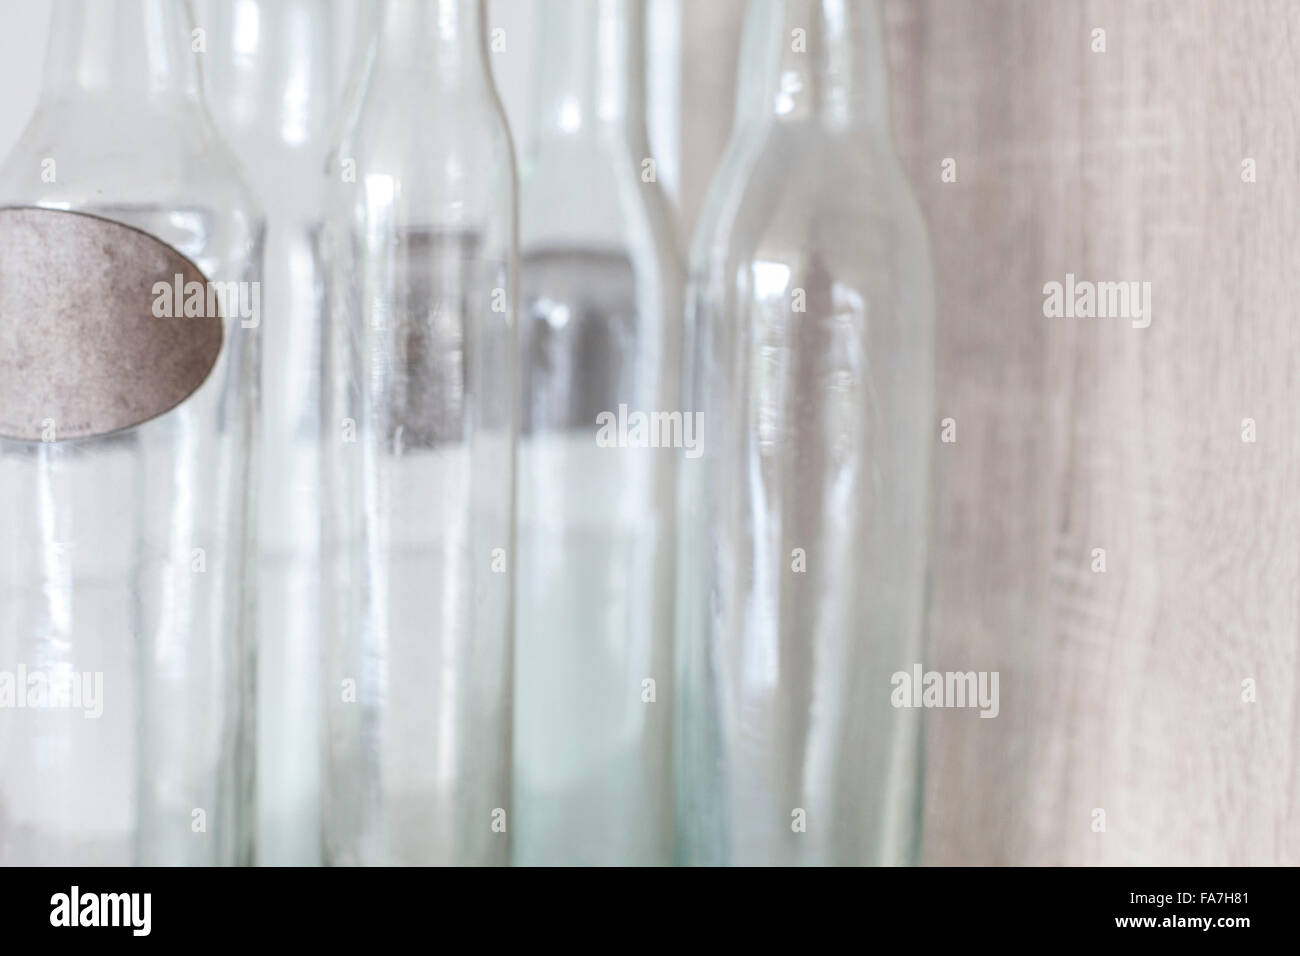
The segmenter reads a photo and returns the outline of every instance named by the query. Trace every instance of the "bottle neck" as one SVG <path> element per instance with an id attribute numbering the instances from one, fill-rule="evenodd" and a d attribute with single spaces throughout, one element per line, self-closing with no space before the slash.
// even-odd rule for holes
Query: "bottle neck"
<path id="1" fill-rule="evenodd" d="M 540 27 L 533 70 L 535 81 L 533 147 L 557 138 L 618 136 L 645 139 L 645 82 L 644 37 L 645 6 L 643 0 L 541 0 L 538 6 Z"/>
<path id="2" fill-rule="evenodd" d="M 196 54 L 192 52 L 193 28 L 187 5 L 166 0 L 62 0 L 54 5 L 45 67 L 43 96 L 47 98 L 109 96 L 123 102 L 143 100 L 153 104 L 201 102 L 201 86 Z"/>
<path id="3" fill-rule="evenodd" d="M 741 79 L 762 101 L 737 105 L 738 123 L 760 117 L 781 121 L 814 122 L 832 129 L 876 127 L 887 128 L 888 118 L 881 24 L 878 0 L 755 0 L 749 16 L 759 19 L 760 29 L 748 29 L 746 43 L 762 45 L 759 52 L 748 51 L 743 68 L 754 74 Z"/>
<path id="4" fill-rule="evenodd" d="M 334 0 L 275 0 L 272 4 L 253 0 L 226 0 L 213 6 L 205 76 L 210 105 L 237 138 L 297 147 L 315 143 L 324 131 L 334 100 L 335 63 Z"/>
<path id="5" fill-rule="evenodd" d="M 482 0 L 383 0 L 379 56 L 380 68 L 414 72 L 446 89 L 469 89 L 491 84 L 486 51 L 485 9 Z"/>

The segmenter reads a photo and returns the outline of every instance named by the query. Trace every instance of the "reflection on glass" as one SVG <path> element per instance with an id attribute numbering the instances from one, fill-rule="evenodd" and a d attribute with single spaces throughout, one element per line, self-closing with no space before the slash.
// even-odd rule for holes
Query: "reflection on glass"
<path id="1" fill-rule="evenodd" d="M 66 709 L 0 710 L 0 864 L 238 864 L 251 860 L 252 738 L 248 492 L 257 344 L 256 317 L 227 319 L 218 363 L 202 386 L 176 408 L 147 423 L 104 437 L 37 443 L 0 440 L 0 495 L 7 505 L 0 539 L 0 671 L 102 674 L 103 714 L 95 720 Z M 209 118 L 202 98 L 186 6 L 164 0 L 66 0 L 55 7 L 42 94 L 36 112 L 0 171 L 0 203 L 85 211 L 142 229 L 189 257 L 210 281 L 258 281 L 262 216 Z M 149 375 L 163 370 L 125 368 L 122 374 Z"/>
<path id="2" fill-rule="evenodd" d="M 681 463 L 679 569 L 678 858 L 687 863 L 780 864 L 904 863 L 915 859 L 919 816 L 920 729 L 917 711 L 891 707 L 891 676 L 921 660 L 932 381 L 931 283 L 925 230 L 890 143 L 877 4 L 844 0 L 755 0 L 746 23 L 735 131 L 705 208 L 692 253 L 686 341 L 685 408 L 702 413 L 703 457 Z"/>
<path id="3" fill-rule="evenodd" d="M 324 861 L 333 864 L 505 863 L 509 833 L 509 717 L 512 615 L 513 501 L 517 350 L 514 317 L 516 254 L 515 172 L 510 138 L 487 65 L 482 5 L 475 0 L 390 0 L 367 9 L 343 131 L 328 161 L 324 248 L 327 282 L 323 379 L 322 460 L 323 674 L 326 739 L 324 785 Z"/>
<path id="4" fill-rule="evenodd" d="M 327 125 L 335 111 L 335 8 L 330 0 L 208 0 L 202 5 L 207 29 L 206 80 L 215 120 L 240 157 L 267 214 L 263 304 L 258 500 L 259 514 L 257 860 L 262 865 L 312 865 L 320 860 L 319 617 L 318 547 L 319 539 L 320 279 L 312 241 L 319 219 L 321 183 L 319 168 Z"/>
<path id="5" fill-rule="evenodd" d="M 521 176 L 522 379 L 523 397 L 520 446 L 519 613 L 515 716 L 515 862 L 526 864 L 653 864 L 671 861 L 672 490 L 678 449 L 625 447 L 597 441 L 602 414 L 677 412 L 682 276 L 667 202 L 653 174 L 645 124 L 644 3 L 615 0 L 550 0 L 540 5 L 534 136 Z"/>

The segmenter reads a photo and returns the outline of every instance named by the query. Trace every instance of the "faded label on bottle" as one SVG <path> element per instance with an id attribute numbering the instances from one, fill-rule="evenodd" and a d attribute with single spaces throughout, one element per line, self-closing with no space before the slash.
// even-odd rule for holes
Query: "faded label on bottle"
<path id="1" fill-rule="evenodd" d="M 200 269 L 172 247 L 133 227 L 87 214 L 37 208 L 0 208 L 0 438 L 49 442 L 90 438 L 139 425 L 174 408 L 199 388 L 215 366 L 223 341 L 222 311 Z"/>

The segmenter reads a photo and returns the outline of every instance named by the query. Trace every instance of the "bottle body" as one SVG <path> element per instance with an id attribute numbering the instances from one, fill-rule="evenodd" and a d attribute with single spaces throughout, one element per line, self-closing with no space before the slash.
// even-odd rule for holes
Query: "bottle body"
<path id="1" fill-rule="evenodd" d="M 830 121 L 820 108 L 800 114 L 773 83 L 774 112 L 743 124 L 714 185 L 693 252 L 687 340 L 686 409 L 701 414 L 703 456 L 682 462 L 679 535 L 679 858 L 688 863 L 847 864 L 910 862 L 916 854 L 919 818 L 920 726 L 917 712 L 891 706 L 891 675 L 921 661 L 932 390 L 931 282 L 924 228 L 881 123 Z M 777 42 L 788 42 L 790 10 L 773 3 L 754 11 Z M 812 54 L 832 57 L 830 32 L 811 31 Z M 771 42 L 751 25 L 751 42 Z M 801 85 L 814 89 L 824 73 Z"/>
<path id="2" fill-rule="evenodd" d="M 671 699 L 673 488 L 678 449 L 642 447 L 616 441 L 618 416 L 676 411 L 682 279 L 668 204 L 649 170 L 643 106 L 643 5 L 597 1 L 545 7 L 539 69 L 540 128 L 521 178 L 521 393 L 518 616 L 514 785 L 517 826 L 512 858 L 519 864 L 659 864 L 671 861 Z"/>
<path id="3" fill-rule="evenodd" d="M 223 0 L 208 5 L 208 88 L 215 118 L 225 137 L 239 153 L 266 212 L 265 273 L 258 495 L 258 799 L 257 858 L 260 865 L 314 865 L 320 860 L 319 554 L 320 326 L 322 283 L 315 239 L 320 225 L 322 180 L 319 172 L 336 104 L 334 5 L 310 0 Z"/>
<path id="4" fill-rule="evenodd" d="M 225 308 L 219 354 L 201 385 L 172 410 L 109 434 L 62 438 L 60 415 L 51 412 L 47 441 L 0 441 L 0 491 L 12 504 L 0 542 L 0 667 L 26 669 L 29 690 L 41 679 L 51 688 L 78 675 L 103 689 L 99 716 L 62 708 L 6 709 L 0 715 L 6 766 L 0 782 L 0 861 L 33 864 L 234 864 L 251 858 L 248 818 L 252 805 L 250 478 L 257 356 L 256 309 L 245 316 Z M 0 204 L 87 212 L 146 232 L 189 259 L 209 282 L 237 283 L 246 304 L 252 305 L 260 270 L 261 214 L 212 127 L 198 94 L 186 79 L 189 29 L 179 10 L 143 0 L 118 0 L 113 9 L 61 9 L 53 24 L 46 92 L 35 115 L 0 171 Z M 93 46 L 118 34 L 153 67 L 154 94 L 139 98 L 108 83 L 79 86 L 70 77 L 93 79 Z M 165 375 L 167 370 L 125 365 L 122 376 Z"/>
<path id="5" fill-rule="evenodd" d="M 516 373 L 516 211 L 513 149 L 483 54 L 482 6 L 465 0 L 391 0 L 378 9 L 349 121 L 329 162 L 324 240 L 328 287 L 323 374 L 323 690 L 327 734 L 324 777 L 325 861 L 334 864 L 502 863 L 507 857 L 514 540 L 513 506 Z"/>

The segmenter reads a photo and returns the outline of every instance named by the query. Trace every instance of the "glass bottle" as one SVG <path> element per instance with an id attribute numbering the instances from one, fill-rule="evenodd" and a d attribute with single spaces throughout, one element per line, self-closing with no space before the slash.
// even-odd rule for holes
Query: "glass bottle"
<path id="1" fill-rule="evenodd" d="M 328 162 L 325 255 L 328 288 L 323 379 L 323 683 L 327 735 L 324 783 L 325 861 L 332 864 L 502 863 L 507 860 L 514 541 L 513 513 L 517 343 L 515 321 L 517 214 L 513 145 L 488 67 L 483 4 L 477 0 L 387 0 L 369 9 L 373 22 L 362 32 L 357 81 L 342 132 Z"/>
<path id="2" fill-rule="evenodd" d="M 168 0 L 66 0 L 55 6 L 39 106 L 0 171 L 0 205 L 5 234 L 0 299 L 51 263 L 76 256 L 59 274 L 82 289 L 73 311 L 53 312 L 65 291 L 52 284 L 22 313 L 0 314 L 0 381 L 33 373 L 10 358 L 33 323 L 44 323 L 49 337 L 23 354 L 39 371 L 30 381 L 65 383 L 17 415 L 12 391 L 0 418 L 0 497 L 6 502 L 0 541 L 0 704 L 0 862 L 8 864 L 238 864 L 251 857 L 252 751 L 249 490 L 258 344 L 261 214 L 207 113 L 201 93 L 193 27 L 185 5 Z M 20 708 L 3 694 L 5 673 L 25 672 L 29 692 L 44 683 L 47 706 Z M 198 288 L 194 316 L 171 312 L 171 293 L 146 299 L 176 275 Z M 77 709 L 74 679 L 103 693 Z M 209 338 L 213 349 L 197 371 L 187 363 Z M 45 256 L 19 265 L 18 246 Z M 27 426 L 37 417 L 44 425 L 36 438 Z M 214 282 L 230 297 L 213 302 Z"/>
<path id="3" fill-rule="evenodd" d="M 714 181 L 692 252 L 686 341 L 685 408 L 701 415 L 703 456 L 683 461 L 680 474 L 678 855 L 681 862 L 745 864 L 889 864 L 913 861 L 919 840 L 920 712 L 891 706 L 891 676 L 921 661 L 932 396 L 932 293 L 926 233 L 890 142 L 877 4 L 847 0 L 755 0 L 750 6 L 733 142 Z"/>
<path id="4" fill-rule="evenodd" d="M 258 800 L 257 859 L 262 865 L 313 865 L 320 861 L 319 544 L 320 319 L 321 281 L 315 246 L 323 196 L 319 165 L 336 107 L 335 4 L 329 0 L 207 0 L 202 22 L 208 24 L 207 85 L 216 122 L 241 157 L 267 212 L 259 454 Z"/>
<path id="5" fill-rule="evenodd" d="M 672 862 L 671 724 L 673 505 L 675 450 L 621 446 L 601 439 L 601 425 L 621 412 L 670 412 L 677 408 L 683 277 L 668 203 L 654 174 L 645 123 L 644 4 L 641 0 L 545 0 L 539 7 L 534 136 L 521 170 L 522 391 L 514 784 L 516 823 L 512 857 L 519 864 L 659 864 Z"/>

